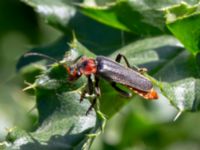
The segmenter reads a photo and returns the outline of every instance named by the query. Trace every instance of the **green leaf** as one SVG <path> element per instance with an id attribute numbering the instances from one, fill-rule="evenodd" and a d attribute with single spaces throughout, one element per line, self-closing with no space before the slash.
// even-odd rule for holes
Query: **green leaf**
<path id="1" fill-rule="evenodd" d="M 161 80 L 165 81 L 163 84 L 161 89 L 163 93 L 178 110 L 182 112 L 183 111 L 195 111 L 199 110 L 199 82 L 200 72 L 199 63 L 197 60 L 198 58 L 192 55 L 186 51 L 182 51 L 179 55 L 176 56 L 176 59 L 172 59 L 169 63 L 169 64 L 163 67 L 157 74 L 158 75 L 159 74 Z M 191 67 L 194 66 L 196 67 Z"/>
<path id="2" fill-rule="evenodd" d="M 38 113 L 38 121 L 32 127 L 33 131 L 26 131 L 17 127 L 9 130 L 6 141 L 0 144 L 0 148 L 7 149 L 89 149 L 94 138 L 102 131 L 98 132 L 105 125 L 104 115 L 109 119 L 114 115 L 126 104 L 131 100 L 142 99 L 139 95 L 133 93 L 133 97 L 129 99 L 123 97 L 112 88 L 109 82 L 102 79 L 100 81 L 100 86 L 102 94 L 95 109 L 92 110 L 88 116 L 84 115 L 91 105 L 91 98 L 87 96 L 81 104 L 80 101 L 80 93 L 85 87 L 87 83 L 85 76 L 74 82 L 67 81 L 68 76 L 65 65 L 70 65 L 77 56 L 82 55 L 95 58 L 95 54 L 107 55 L 114 60 L 118 53 L 124 54 L 130 62 L 131 66 L 147 67 L 149 71 L 148 74 L 143 74 L 153 82 L 155 88 L 158 92 L 160 97 L 159 101 L 166 100 L 163 95 L 169 100 L 173 107 L 177 108 L 179 112 L 188 111 L 199 111 L 199 105 L 200 93 L 199 84 L 200 70 L 199 44 L 199 5 L 194 5 L 199 0 L 187 0 L 190 5 L 184 4 L 180 4 L 180 0 L 169 0 L 165 1 L 153 0 L 121 0 L 116 3 L 108 4 L 106 0 L 102 2 L 95 1 L 103 6 L 91 6 L 83 5 L 80 9 L 85 14 L 95 20 L 93 20 L 79 13 L 71 0 L 59 0 L 55 1 L 51 0 L 24 0 L 22 1 L 34 8 L 43 18 L 49 24 L 63 32 L 64 36 L 54 43 L 46 46 L 32 49 L 32 52 L 41 52 L 59 60 L 64 59 L 59 63 L 55 63 L 51 65 L 46 65 L 43 70 L 26 70 L 28 81 L 32 82 L 33 76 L 37 76 L 35 81 L 30 87 L 34 88 L 36 99 L 36 106 Z M 133 121 L 135 137 L 138 143 L 138 135 L 149 140 L 145 143 L 152 143 L 157 140 L 159 132 L 155 132 L 156 126 L 149 127 L 148 119 L 143 118 L 141 121 L 136 115 L 127 119 Z M 165 36 L 149 37 L 151 35 L 159 35 L 163 33 L 168 33 L 164 16 L 165 10 L 167 13 L 167 25 L 170 30 L 183 44 L 185 48 L 172 36 Z M 22 56 L 18 64 L 18 70 L 30 63 L 40 60 L 39 58 L 26 58 Z M 72 44 L 68 45 L 72 38 L 71 34 L 74 30 L 81 43 L 74 39 Z M 132 128 L 125 126 L 126 132 L 129 134 Z M 97 20 L 111 27 L 107 27 L 94 21 Z M 146 105 L 156 101 L 144 101 Z M 127 34 L 122 31 L 127 31 L 134 34 Z M 189 54 L 186 48 L 191 52 L 196 55 Z M 149 38 L 143 39 L 141 38 L 148 35 Z M 66 51 L 71 52 L 71 55 L 68 53 L 64 55 Z M 127 142 L 133 143 L 132 139 Z M 150 132 L 151 136 L 145 133 Z M 105 2 L 105 7 L 101 4 Z M 101 111 L 97 110 L 99 106 Z M 92 48 L 92 52 L 88 50 Z M 127 137 L 131 139 L 131 135 Z M 128 91 L 126 87 L 123 88 Z M 171 5 L 178 4 L 174 6 Z"/>
<path id="3" fill-rule="evenodd" d="M 151 35 L 160 34 L 166 31 L 163 11 L 156 9 L 158 10 L 151 8 L 147 8 L 146 4 L 139 5 L 137 1 L 129 1 L 131 2 L 125 1 L 118 1 L 120 2 L 113 3 L 109 5 L 100 7 L 81 5 L 80 10 L 86 15 L 91 17 L 96 20 L 105 24 L 125 31 L 132 32 L 137 34 L 146 35 Z"/>
<path id="4" fill-rule="evenodd" d="M 172 105 L 180 111 L 195 111 L 199 110 L 199 95 L 200 97 L 199 88 L 199 83 L 200 71 L 198 57 L 193 56 L 184 49 L 176 39 L 170 36 L 158 36 L 160 37 L 151 38 L 138 41 L 126 46 L 118 51 L 112 54 L 113 58 L 119 52 L 123 54 L 127 57 L 130 62 L 130 64 L 134 64 L 138 65 L 142 67 L 146 67 L 150 72 L 157 80 L 155 83 L 160 88 L 161 92 L 169 101 Z"/>
<path id="5" fill-rule="evenodd" d="M 199 52 L 200 48 L 200 25 L 199 27 L 200 21 L 200 13 L 199 9 L 200 5 L 198 4 L 192 6 L 185 3 L 181 3 L 181 4 L 171 7 L 166 10 L 167 24 L 167 26 L 172 33 L 180 40 L 187 50 L 189 50 L 191 53 L 196 54 Z"/>
<path id="6" fill-rule="evenodd" d="M 36 89 L 37 106 L 39 114 L 38 123 L 34 132 L 25 134 L 25 135 L 20 132 L 13 133 L 15 138 L 8 136 L 10 147 L 18 149 L 22 147 L 27 149 L 31 147 L 42 148 L 49 148 L 51 147 L 60 149 L 65 148 L 78 148 L 90 145 L 92 140 L 85 135 L 88 134 L 97 134 L 97 130 L 101 128 L 104 121 L 102 116 L 92 111 L 89 116 L 85 116 L 85 113 L 90 106 L 89 99 L 86 98 L 83 103 L 79 103 L 80 95 L 79 93 L 86 84 L 85 76 L 74 82 L 70 82 L 66 80 L 68 76 L 65 67 L 55 64 L 47 70 L 40 76 L 38 78 L 34 84 Z M 124 54 L 129 60 L 131 65 L 135 65 L 148 68 L 150 72 L 158 81 L 154 80 L 153 83 L 159 87 L 161 91 L 159 95 L 163 94 L 170 101 L 172 105 L 180 111 L 184 111 L 191 110 L 196 111 L 199 107 L 198 99 L 199 99 L 199 67 L 190 67 L 193 66 L 198 66 L 198 62 L 195 57 L 191 55 L 181 47 L 179 42 L 174 37 L 168 36 L 161 36 L 153 38 L 149 38 L 133 42 L 112 54 L 110 58 L 114 59 L 118 53 Z M 101 111 L 108 119 L 119 111 L 127 102 L 136 98 L 135 94 L 133 98 L 127 99 L 121 96 L 111 86 L 108 81 L 101 80 L 100 85 L 102 93 L 99 106 Z M 71 45 L 71 55 L 66 55 L 65 60 L 76 57 L 79 55 L 84 55 L 94 57 L 94 55 L 90 52 L 81 44 L 75 39 Z M 188 90 L 188 85 L 191 88 Z"/>
<path id="7" fill-rule="evenodd" d="M 55 44 L 40 47 L 36 48 L 39 49 L 46 54 L 48 53 L 48 48 L 52 49 L 58 47 L 59 51 L 63 52 L 63 49 L 67 49 L 66 43 L 70 43 L 73 38 L 71 33 L 74 32 L 81 43 L 88 47 L 87 48 L 91 50 L 97 54 L 103 54 L 107 55 L 112 53 L 112 52 L 120 47 L 124 44 L 129 42 L 138 37 L 128 33 L 123 33 L 119 30 L 109 27 L 97 22 L 82 14 L 74 7 L 76 1 L 72 1 L 68 0 L 67 1 L 57 0 L 58 1 L 50 0 L 21 0 L 26 4 L 34 8 L 34 9 L 43 19 L 47 23 L 55 28 L 60 30 L 65 36 L 59 39 L 57 43 L 56 41 Z M 65 40 L 65 46 L 59 45 L 59 41 Z M 58 55 L 54 53 L 50 54 L 50 56 Z M 35 49 L 31 50 L 35 52 Z"/>
<path id="8" fill-rule="evenodd" d="M 159 81 L 155 81 L 155 84 L 161 89 L 161 93 L 167 98 L 172 105 L 180 111 L 197 111 L 199 108 L 198 96 L 199 98 L 198 88 L 200 72 L 199 67 L 190 67 L 193 66 L 198 66 L 199 63 L 197 58 L 189 54 L 180 44 L 176 39 L 170 36 L 161 36 L 154 38 L 149 38 L 132 43 L 118 50 L 110 56 L 113 58 L 114 60 L 118 53 L 122 53 L 127 57 L 130 62 L 130 64 L 148 68 L 150 74 L 154 75 L 154 77 Z M 119 95 L 106 81 L 101 81 L 100 86 L 101 84 L 102 94 L 100 105 L 101 111 L 109 118 L 114 114 L 124 105 L 130 100 L 134 99 L 135 97 L 128 100 Z M 180 100 L 180 98 L 180 92 L 182 96 Z M 188 86 L 192 88 L 188 89 Z M 182 89 L 182 94 L 180 89 Z"/>
<path id="9" fill-rule="evenodd" d="M 82 13 L 100 22 L 113 27 L 121 30 L 130 32 L 141 35 L 156 35 L 164 33 L 169 33 L 166 26 L 165 17 L 165 10 L 168 8 L 172 7 L 177 4 L 181 4 L 183 0 L 175 0 L 177 1 L 171 0 L 164 1 L 156 0 L 133 0 L 135 1 L 129 0 L 121 0 L 116 2 L 110 3 L 106 3 L 103 5 L 94 5 L 99 3 L 94 0 L 93 0 L 93 4 L 90 0 L 90 3 L 86 1 L 85 4 L 79 5 Z M 190 1 L 191 0 L 186 0 L 183 2 L 187 2 L 189 4 L 193 5 L 198 3 L 200 1 L 196 0 Z"/>
<path id="10" fill-rule="evenodd" d="M 37 89 L 37 106 L 39 113 L 39 118 L 38 127 L 36 131 L 32 133 L 27 133 L 25 137 L 25 135 L 17 138 L 18 139 L 14 139 L 13 138 L 14 142 L 10 148 L 15 149 L 78 149 L 83 146 L 86 142 L 88 138 L 85 134 L 93 133 L 92 128 L 94 128 L 96 120 L 95 113 L 91 111 L 90 115 L 86 116 L 85 113 L 90 105 L 88 101 L 84 101 L 81 105 L 79 102 L 79 96 L 77 92 L 57 93 L 55 91 L 49 90 L 44 91 Z M 15 130 L 10 132 L 13 134 L 17 134 Z M 21 135 L 21 131 L 19 134 Z"/>
<path id="11" fill-rule="evenodd" d="M 187 111 L 198 111 L 199 109 L 199 104 L 200 88 L 199 90 L 200 80 L 197 78 L 190 77 L 192 78 L 187 78 L 180 81 L 175 82 L 170 84 L 166 83 L 163 83 L 162 91 L 170 101 L 174 107 L 175 106 L 180 112 Z"/>
<path id="12" fill-rule="evenodd" d="M 89 137 L 90 134 L 95 134 L 102 125 L 104 121 L 102 117 L 98 112 L 96 115 L 95 111 L 91 111 L 89 115 L 86 116 L 86 113 L 91 104 L 86 98 L 81 104 L 80 101 L 80 93 L 86 82 L 85 78 L 83 77 L 76 81 L 72 83 L 67 80 L 68 76 L 67 71 L 64 65 L 57 64 L 53 64 L 49 69 L 43 71 L 43 73 L 39 76 L 35 82 L 31 87 L 35 89 L 36 101 L 36 105 L 38 112 L 38 121 L 33 132 L 26 132 L 18 128 L 15 128 L 10 131 L 7 137 L 7 144 L 9 149 L 80 149 L 85 147 L 90 147 L 91 142 L 93 137 Z M 65 59 L 69 59 L 74 58 L 74 59 L 80 55 L 95 56 L 90 52 L 83 46 L 75 40 L 71 43 L 72 50 L 66 54 Z M 74 49 L 78 49 L 75 54 Z"/>

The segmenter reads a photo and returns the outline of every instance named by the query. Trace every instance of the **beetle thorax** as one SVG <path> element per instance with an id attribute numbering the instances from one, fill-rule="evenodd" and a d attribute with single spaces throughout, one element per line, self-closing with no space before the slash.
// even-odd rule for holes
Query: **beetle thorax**
<path id="1" fill-rule="evenodd" d="M 78 65 L 78 70 L 79 70 L 81 74 L 88 75 L 95 74 L 97 70 L 97 68 L 96 61 L 94 59 L 88 58 L 87 59 L 83 59 Z"/>

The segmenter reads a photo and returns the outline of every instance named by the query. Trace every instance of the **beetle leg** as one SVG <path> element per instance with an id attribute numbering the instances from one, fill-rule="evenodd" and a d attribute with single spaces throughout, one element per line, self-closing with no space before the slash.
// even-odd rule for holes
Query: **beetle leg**
<path id="1" fill-rule="evenodd" d="M 94 92 L 93 83 L 91 79 L 91 76 L 87 76 L 88 81 L 87 84 L 87 88 L 83 88 L 85 89 L 81 92 L 80 101 L 81 103 L 83 101 L 83 97 L 84 99 L 86 94 L 92 95 Z"/>
<path id="2" fill-rule="evenodd" d="M 92 103 L 88 109 L 86 113 L 87 116 L 88 114 L 92 109 L 95 105 L 97 100 L 97 98 L 95 97 L 92 102 Z"/>
<path id="3" fill-rule="evenodd" d="M 80 102 L 84 101 L 83 100 L 83 98 L 85 98 L 86 93 L 87 95 L 87 90 L 85 88 L 81 93 L 80 98 Z"/>
<path id="4" fill-rule="evenodd" d="M 142 74 L 146 73 L 147 72 L 148 72 L 147 68 L 139 68 L 136 70 Z"/>
<path id="5" fill-rule="evenodd" d="M 124 55 L 120 54 L 118 54 L 115 60 L 116 62 L 120 63 L 122 58 L 123 58 L 127 66 L 127 67 L 131 68 L 136 71 L 141 72 L 139 73 L 143 74 L 147 72 L 147 69 L 145 68 L 139 68 L 135 66 L 131 67 L 127 59 Z"/>
<path id="6" fill-rule="evenodd" d="M 99 79 L 96 75 L 95 78 L 95 92 L 97 96 L 100 96 L 101 95 L 101 91 L 99 87 Z"/>
<path id="7" fill-rule="evenodd" d="M 120 63 L 122 58 L 123 58 L 127 66 L 127 67 L 131 68 L 129 63 L 126 57 L 123 55 L 119 53 L 116 57 L 115 61 L 119 63 Z"/>
<path id="8" fill-rule="evenodd" d="M 118 87 L 117 86 L 115 82 L 113 82 L 112 81 L 111 86 L 122 95 L 126 97 L 131 97 L 132 95 L 132 94 L 125 91 Z"/>
<path id="9" fill-rule="evenodd" d="M 96 95 L 97 97 L 95 97 L 92 101 L 92 103 L 90 107 L 88 109 L 86 113 L 87 116 L 88 114 L 95 105 L 97 101 L 97 98 L 98 97 L 101 95 L 100 89 L 99 86 L 99 78 L 95 76 L 95 86 L 94 84 L 95 88 L 95 93 Z M 93 90 L 93 92 L 94 92 L 94 91 Z"/>
<path id="10" fill-rule="evenodd" d="M 91 77 L 91 75 L 89 75 L 88 77 L 87 75 L 88 83 L 87 87 L 88 85 L 88 94 L 91 95 L 94 93 L 94 87 Z"/>

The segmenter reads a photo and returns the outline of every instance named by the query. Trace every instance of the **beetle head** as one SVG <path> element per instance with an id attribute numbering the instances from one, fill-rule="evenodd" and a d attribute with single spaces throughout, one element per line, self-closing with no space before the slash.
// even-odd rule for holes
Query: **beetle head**
<path id="1" fill-rule="evenodd" d="M 79 70 L 76 64 L 74 65 L 73 65 L 69 67 L 67 67 L 67 71 L 69 76 L 68 80 L 70 81 L 77 80 L 82 74 Z"/>
<path id="2" fill-rule="evenodd" d="M 69 80 L 72 81 L 77 79 L 83 74 L 87 76 L 93 74 L 95 74 L 97 70 L 97 67 L 95 59 L 89 58 L 82 56 L 84 57 L 82 57 L 74 64 L 68 67 L 67 66 L 67 71 L 69 75 Z"/>

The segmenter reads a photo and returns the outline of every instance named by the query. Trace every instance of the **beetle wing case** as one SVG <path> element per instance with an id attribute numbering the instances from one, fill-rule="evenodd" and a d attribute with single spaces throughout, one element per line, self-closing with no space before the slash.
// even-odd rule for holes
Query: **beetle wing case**
<path id="1" fill-rule="evenodd" d="M 137 90 L 143 92 L 148 92 L 151 90 L 153 86 L 151 82 L 146 78 L 138 72 L 130 68 L 124 66 L 103 56 L 97 56 L 96 60 L 97 62 L 97 75 L 109 81 L 119 83 L 126 86 Z"/>

